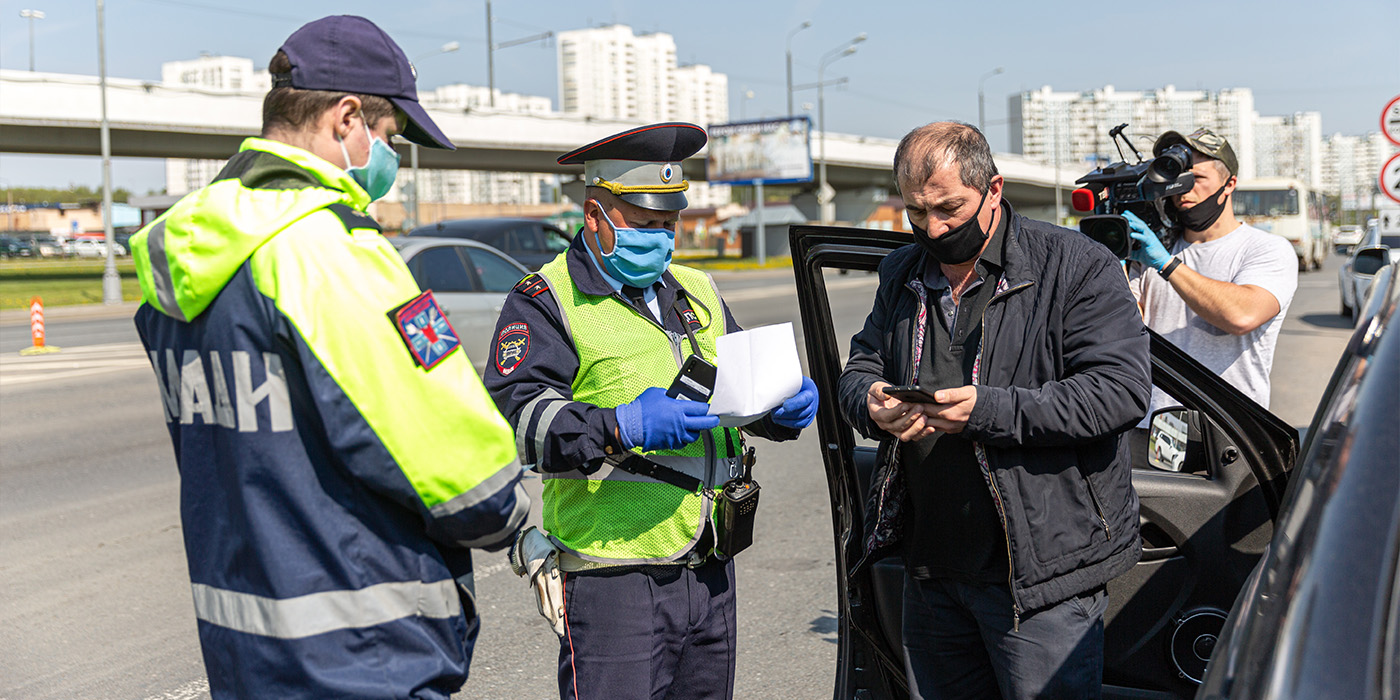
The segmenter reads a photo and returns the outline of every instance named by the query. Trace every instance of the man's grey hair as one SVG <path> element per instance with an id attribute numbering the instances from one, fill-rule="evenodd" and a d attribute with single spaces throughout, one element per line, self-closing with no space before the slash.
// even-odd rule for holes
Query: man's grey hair
<path id="1" fill-rule="evenodd" d="M 992 178 L 998 174 L 990 148 L 984 136 L 977 128 L 963 122 L 947 121 L 932 123 L 916 128 L 903 137 L 896 151 L 893 163 L 896 189 L 904 182 L 921 187 L 939 169 L 953 163 L 960 167 L 959 175 L 962 184 L 984 194 L 989 191 Z"/>

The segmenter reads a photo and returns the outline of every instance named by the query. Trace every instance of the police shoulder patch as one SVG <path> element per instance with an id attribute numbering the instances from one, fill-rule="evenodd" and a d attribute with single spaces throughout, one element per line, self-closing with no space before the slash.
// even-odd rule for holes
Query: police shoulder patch
<path id="1" fill-rule="evenodd" d="M 497 369 L 502 376 L 507 376 L 517 369 L 527 356 L 530 348 L 530 331 L 527 323 L 517 322 L 505 325 L 501 330 L 498 336 L 495 352 L 495 362 Z"/>
<path id="2" fill-rule="evenodd" d="M 415 363 L 430 371 L 460 346 L 460 340 L 429 289 L 406 303 L 389 311 L 387 315 L 394 324 L 408 348 Z"/>
<path id="3" fill-rule="evenodd" d="M 535 297 L 549 289 L 547 282 L 543 276 L 535 273 L 531 273 L 525 277 L 514 287 L 514 291 L 519 292 L 531 297 Z"/>

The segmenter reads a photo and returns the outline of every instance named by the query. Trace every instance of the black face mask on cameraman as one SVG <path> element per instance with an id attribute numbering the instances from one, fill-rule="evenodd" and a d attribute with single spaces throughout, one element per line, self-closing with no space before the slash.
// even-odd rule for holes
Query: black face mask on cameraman
<path id="1" fill-rule="evenodd" d="M 931 256 L 941 264 L 954 265 L 965 263 L 978 255 L 990 234 L 982 230 L 978 218 L 988 194 L 984 193 L 976 212 L 970 219 L 957 227 L 949 230 L 937 239 L 930 238 L 927 230 L 910 221 L 916 242 Z"/>
<path id="2" fill-rule="evenodd" d="M 1209 229 L 1219 218 L 1223 214 L 1226 202 L 1221 202 L 1219 198 L 1229 184 L 1229 178 L 1224 185 L 1212 195 L 1189 209 L 1182 209 L 1174 204 L 1172 205 L 1175 210 L 1175 218 L 1184 226 L 1186 230 L 1200 232 Z"/>

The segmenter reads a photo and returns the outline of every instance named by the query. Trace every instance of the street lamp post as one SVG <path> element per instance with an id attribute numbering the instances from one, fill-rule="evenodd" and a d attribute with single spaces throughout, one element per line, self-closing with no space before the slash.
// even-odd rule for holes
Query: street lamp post
<path id="1" fill-rule="evenodd" d="M 786 114 L 791 117 L 794 113 L 793 106 L 793 85 L 791 41 L 796 34 L 812 26 L 812 22 L 809 20 L 803 22 L 797 27 L 788 33 L 786 40 L 786 74 L 787 96 L 787 110 Z"/>
<path id="2" fill-rule="evenodd" d="M 111 150 L 109 123 L 107 111 L 107 83 L 105 65 L 105 0 L 96 0 L 97 38 L 101 113 L 100 118 L 100 138 L 102 162 L 103 222 L 106 256 L 103 277 L 103 304 L 118 304 L 122 302 L 121 282 L 117 271 L 113 252 L 114 236 L 112 221 Z"/>
<path id="3" fill-rule="evenodd" d="M 504 48 L 547 39 L 553 37 L 553 31 L 548 31 L 538 34 L 497 44 L 493 43 L 493 17 L 490 0 L 486 0 L 485 4 L 486 14 L 486 40 L 488 52 L 488 85 L 489 93 L 488 98 L 490 107 L 495 108 L 494 51 Z"/>
<path id="4" fill-rule="evenodd" d="M 35 69 L 34 38 L 34 20 L 40 20 L 45 19 L 46 15 L 43 11 L 30 9 L 21 9 L 19 15 L 23 18 L 28 19 L 29 31 L 29 71 L 34 73 Z"/>
<path id="5" fill-rule="evenodd" d="M 400 228 L 409 229 L 416 227 L 418 222 L 419 200 L 419 165 L 418 144 L 410 142 L 410 163 L 412 175 L 406 198 L 404 220 Z M 414 58 L 411 62 L 415 64 L 422 59 L 436 55 L 454 52 L 460 49 L 460 43 L 452 40 L 435 50 L 424 53 Z"/>
<path id="6" fill-rule="evenodd" d="M 827 65 L 846 56 L 854 54 L 858 48 L 854 45 L 866 40 L 866 34 L 862 33 L 853 39 L 823 55 L 819 63 L 817 86 L 818 91 L 819 143 L 819 185 L 817 194 L 820 210 L 821 224 L 831 224 L 834 218 L 834 195 L 827 181 L 827 166 L 825 150 L 826 130 L 824 115 L 824 70 Z"/>
<path id="7" fill-rule="evenodd" d="M 985 80 L 989 78 L 1004 72 L 1003 67 L 998 67 L 993 70 L 981 76 L 978 82 L 978 108 L 979 112 L 978 127 L 985 137 L 985 118 L 984 95 L 983 87 Z"/>

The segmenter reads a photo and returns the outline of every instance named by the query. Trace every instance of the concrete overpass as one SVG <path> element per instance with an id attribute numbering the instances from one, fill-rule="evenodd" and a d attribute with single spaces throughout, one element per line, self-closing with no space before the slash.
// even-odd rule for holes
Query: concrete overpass
<path id="1" fill-rule="evenodd" d="M 260 131 L 262 94 L 219 92 L 187 87 L 172 87 L 149 81 L 108 78 L 107 104 L 112 154 L 121 157 L 224 159 L 234 152 L 241 140 Z M 579 174 L 582 168 L 555 164 L 558 154 L 640 123 L 587 118 L 561 114 L 533 115 L 430 107 L 432 118 L 457 146 L 456 152 L 419 148 L 420 168 Z M 100 91 L 96 76 L 0 70 L 0 152 L 100 156 Z M 837 220 L 863 220 L 858 210 L 882 201 L 891 190 L 890 169 L 896 140 L 830 133 L 826 142 L 828 180 L 837 191 Z M 996 162 L 1007 183 L 1007 196 L 1019 208 L 1032 216 L 1049 217 L 1054 201 L 1054 168 L 1010 154 L 997 154 Z M 704 151 L 684 164 L 687 178 L 705 180 Z M 1068 193 L 1081 169 L 1076 167 L 1061 172 L 1060 184 Z M 819 136 L 813 133 L 812 150 L 816 157 Z M 815 206 L 798 200 L 804 211 Z"/>

